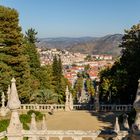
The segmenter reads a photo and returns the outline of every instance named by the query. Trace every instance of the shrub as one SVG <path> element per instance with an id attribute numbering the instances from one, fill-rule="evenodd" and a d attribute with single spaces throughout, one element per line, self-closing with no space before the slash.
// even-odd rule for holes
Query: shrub
<path id="1" fill-rule="evenodd" d="M 5 131 L 7 128 L 10 122 L 10 120 L 8 119 L 4 119 L 6 120 L 1 120 L 0 123 L 0 132 Z"/>
<path id="2" fill-rule="evenodd" d="M 30 123 L 31 121 L 31 116 L 27 114 L 22 114 L 21 113 L 20 118 L 21 123 Z"/>
<path id="3" fill-rule="evenodd" d="M 41 112 L 33 110 L 30 110 L 26 113 L 31 116 L 33 112 L 34 114 L 35 112 L 36 118 L 37 121 L 42 120 L 43 116 L 43 114 Z"/>
<path id="4" fill-rule="evenodd" d="M 29 130 L 30 129 L 28 125 L 25 123 L 23 123 L 23 129 L 25 130 Z"/>

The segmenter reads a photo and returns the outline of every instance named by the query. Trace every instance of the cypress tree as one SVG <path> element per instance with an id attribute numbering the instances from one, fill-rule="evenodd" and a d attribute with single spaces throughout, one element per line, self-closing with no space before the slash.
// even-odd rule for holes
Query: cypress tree
<path id="1" fill-rule="evenodd" d="M 34 69 L 40 68 L 40 64 L 39 55 L 37 52 L 35 42 L 37 41 L 36 34 L 37 36 L 37 31 L 36 33 L 35 29 L 31 29 L 33 28 L 29 29 L 28 28 L 27 32 L 24 33 L 26 33 L 25 38 L 27 46 L 27 49 L 26 50 L 28 55 L 29 55 L 30 62 L 30 66 L 33 70 Z"/>
<path id="2" fill-rule="evenodd" d="M 68 83 L 68 82 L 64 77 L 62 71 L 62 64 L 60 56 L 58 60 L 56 56 L 54 56 L 53 61 L 52 67 L 53 75 L 54 79 L 53 77 L 54 89 L 55 91 L 58 95 L 58 102 L 60 103 L 64 102 L 65 98 L 64 99 L 65 95 L 65 92 L 66 86 Z"/>

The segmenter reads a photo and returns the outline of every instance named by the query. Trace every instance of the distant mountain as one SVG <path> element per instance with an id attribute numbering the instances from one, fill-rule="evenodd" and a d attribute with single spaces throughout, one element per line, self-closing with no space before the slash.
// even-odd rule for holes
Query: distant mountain
<path id="1" fill-rule="evenodd" d="M 71 38 L 67 37 L 53 38 L 42 38 L 38 40 L 41 42 L 37 43 L 37 47 L 50 48 L 65 49 L 72 52 L 78 52 L 90 54 L 110 54 L 116 56 L 120 54 L 120 50 L 121 50 L 118 46 L 121 41 L 123 35 L 121 34 L 116 34 L 112 35 L 108 35 L 103 37 L 89 37 Z"/>

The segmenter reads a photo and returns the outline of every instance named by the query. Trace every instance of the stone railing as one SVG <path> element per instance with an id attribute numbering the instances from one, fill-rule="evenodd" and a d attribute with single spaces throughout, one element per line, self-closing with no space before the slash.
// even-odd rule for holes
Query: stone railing
<path id="1" fill-rule="evenodd" d="M 109 111 L 114 111 L 118 112 L 125 111 L 127 112 L 132 110 L 133 109 L 133 105 L 100 105 L 100 111 L 106 112 Z"/>
<path id="2" fill-rule="evenodd" d="M 63 104 L 21 104 L 20 110 L 37 110 L 44 111 L 48 111 L 53 108 L 55 111 L 58 110 L 65 110 L 65 105 Z M 93 110 L 94 105 L 93 107 L 93 105 L 80 104 L 77 104 L 73 105 L 73 110 Z"/>
<path id="3" fill-rule="evenodd" d="M 21 106 L 19 110 L 36 110 L 43 111 L 47 111 L 53 108 L 55 110 L 64 110 L 65 109 L 65 105 L 63 104 L 21 104 Z"/>
<path id="4" fill-rule="evenodd" d="M 0 132 L 0 139 L 3 139 L 6 135 L 6 131 L 2 131 L 4 132 Z"/>
<path id="5" fill-rule="evenodd" d="M 74 106 L 73 104 L 73 109 L 76 110 L 94 110 L 94 105 L 90 105 L 82 104 L 75 104 Z"/>
<path id="6" fill-rule="evenodd" d="M 45 140 L 48 140 L 53 137 L 57 138 L 56 137 L 60 139 L 58 140 L 61 140 L 66 137 L 70 137 L 75 140 L 82 140 L 82 138 L 92 138 L 90 139 L 95 140 L 98 136 L 100 133 L 100 131 L 89 131 L 73 130 L 65 130 L 67 131 L 61 130 L 49 130 L 45 131 L 39 130 L 41 131 L 37 130 L 39 131 L 32 131 L 24 130 L 23 133 L 23 137 L 26 137 L 31 139 L 34 138 Z"/>
<path id="7" fill-rule="evenodd" d="M 63 104 L 21 104 L 20 110 L 36 110 L 45 111 L 49 111 L 51 109 L 56 110 L 54 111 L 60 110 L 58 111 L 63 110 L 65 110 L 65 105 Z M 100 111 L 106 112 L 109 111 L 118 111 L 116 112 L 125 111 L 131 111 L 133 109 L 133 105 L 100 105 Z M 73 106 L 73 110 L 93 110 L 95 109 L 94 105 L 78 104 L 74 104 Z"/>

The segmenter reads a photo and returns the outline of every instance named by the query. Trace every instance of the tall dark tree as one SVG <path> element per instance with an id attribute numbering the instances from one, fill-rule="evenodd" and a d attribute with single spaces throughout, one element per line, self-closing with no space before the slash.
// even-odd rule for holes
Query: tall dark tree
<path id="1" fill-rule="evenodd" d="M 122 55 L 119 60 L 118 59 L 112 67 L 113 68 L 108 69 L 108 70 L 101 73 L 101 92 L 103 96 L 108 94 L 110 91 L 111 98 L 110 98 L 112 103 L 114 97 L 114 101 L 118 103 L 129 104 L 134 102 L 136 92 L 138 83 L 138 79 L 140 78 L 140 54 L 140 24 L 138 24 L 133 26 L 132 27 L 130 30 L 125 30 L 125 33 L 122 39 L 121 45 L 119 47 L 123 48 L 122 49 Z M 109 85 L 107 86 L 106 87 L 108 88 L 105 88 L 105 85 Z M 105 89 L 106 89 L 107 90 L 102 90 Z"/>
<path id="2" fill-rule="evenodd" d="M 68 82 L 64 77 L 62 71 L 62 64 L 60 56 L 58 60 L 57 56 L 54 56 L 53 61 L 52 68 L 53 76 L 53 80 L 55 92 L 59 95 L 58 102 L 60 103 L 64 102 L 65 98 L 64 99 L 65 95 L 65 92 L 66 86 L 68 83 Z"/>
<path id="3" fill-rule="evenodd" d="M 140 77 L 140 24 L 138 24 L 133 26 L 132 26 L 130 30 L 126 30 L 125 33 L 125 34 L 122 39 L 122 42 L 120 46 L 123 50 L 122 51 L 122 56 L 120 60 L 120 62 L 122 66 L 125 70 L 127 73 L 127 86 L 125 88 L 126 96 L 127 96 L 131 99 L 128 99 L 132 102 L 134 101 L 135 97 L 136 89 L 137 91 L 138 80 Z M 125 98 L 123 99 L 127 99 L 129 98 Z"/>
<path id="4" fill-rule="evenodd" d="M 25 38 L 25 39 L 27 43 L 25 44 L 27 44 L 26 51 L 29 56 L 30 62 L 29 60 L 30 63 L 30 67 L 33 69 L 40 68 L 40 64 L 39 55 L 37 51 L 35 43 L 37 41 L 36 34 L 37 36 L 37 31 L 36 33 L 35 29 L 31 28 L 32 29 L 28 29 L 27 32 L 24 33 L 26 33 Z"/>
<path id="5" fill-rule="evenodd" d="M 18 12 L 14 9 L 9 8 L 2 6 L 0 6 L 0 45 L 1 43 L 0 52 L 0 87 L 2 87 L 2 90 L 6 90 L 8 86 L 9 83 L 10 85 L 10 79 L 13 77 L 15 77 L 17 81 L 17 84 L 18 92 L 22 102 L 27 102 L 28 100 L 30 89 L 30 69 L 28 64 L 27 59 L 25 52 L 25 46 L 23 43 L 23 36 L 21 33 L 21 28 L 19 25 Z"/>

